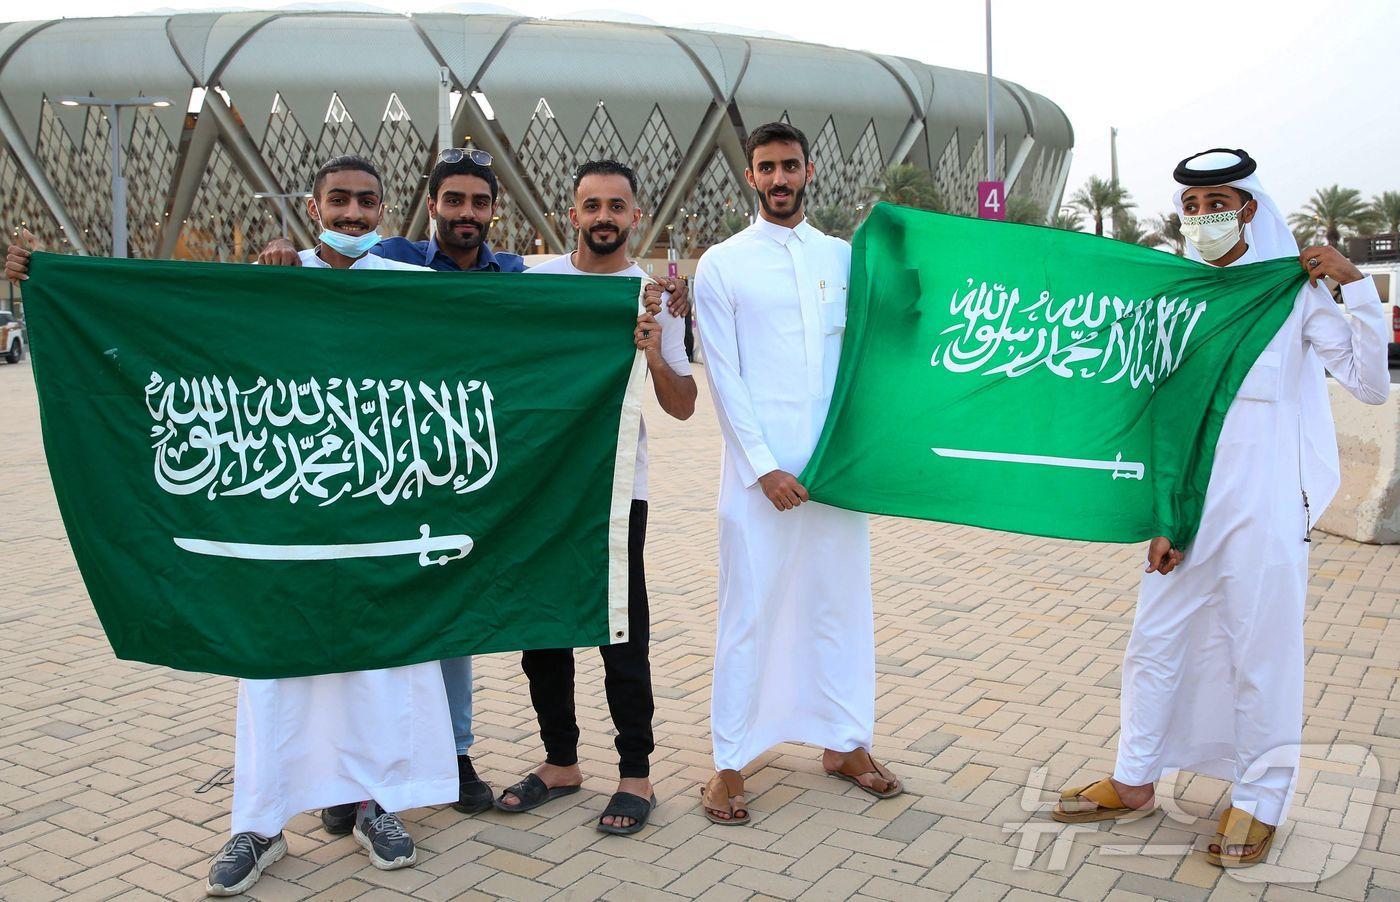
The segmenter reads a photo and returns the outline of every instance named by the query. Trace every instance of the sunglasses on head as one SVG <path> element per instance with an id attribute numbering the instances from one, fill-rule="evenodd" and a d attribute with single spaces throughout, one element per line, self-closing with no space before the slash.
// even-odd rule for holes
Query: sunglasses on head
<path id="1" fill-rule="evenodd" d="M 467 159 L 480 166 L 487 167 L 492 165 L 493 159 L 490 153 L 481 149 L 469 148 L 449 148 L 441 151 L 438 155 L 438 162 L 452 164 Z"/>

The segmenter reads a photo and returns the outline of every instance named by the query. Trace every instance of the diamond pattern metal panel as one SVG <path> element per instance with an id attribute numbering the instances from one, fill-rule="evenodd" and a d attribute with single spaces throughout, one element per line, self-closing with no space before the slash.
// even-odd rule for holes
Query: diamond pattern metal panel
<path id="1" fill-rule="evenodd" d="M 715 150 L 703 168 L 699 177 L 678 211 L 677 219 L 665 233 L 671 245 L 683 256 L 694 256 L 704 249 L 729 237 L 729 227 L 746 218 L 750 208 L 747 188 L 740 183 L 720 151 Z"/>
<path id="2" fill-rule="evenodd" d="M 61 230 L 25 173 L 13 150 L 0 140 L 0 221 L 12 236 L 17 236 L 20 228 L 26 228 L 38 238 L 47 250 L 59 252 L 70 250 Z"/>
<path id="3" fill-rule="evenodd" d="M 527 129 L 517 155 L 521 167 L 533 185 L 547 212 L 556 217 L 562 216 L 572 201 L 569 177 L 574 153 L 553 115 L 537 108 Z"/>
<path id="4" fill-rule="evenodd" d="M 976 186 L 985 177 L 985 135 L 979 133 L 975 144 L 965 163 L 960 164 L 960 141 L 958 132 L 954 132 L 944 149 L 934 171 L 935 182 L 950 212 L 971 217 L 976 214 Z M 997 146 L 994 164 L 997 179 L 1005 179 L 1007 143 L 1004 137 Z"/>
<path id="5" fill-rule="evenodd" d="M 497 213 L 490 230 L 488 239 L 493 249 L 525 255 L 542 252 L 544 248 L 535 246 L 537 232 L 524 215 L 516 206 L 507 192 L 503 188 L 498 195 Z"/>
<path id="6" fill-rule="evenodd" d="M 316 156 L 311 141 L 288 106 L 283 103 L 279 95 L 274 101 L 260 149 L 262 157 L 277 178 L 283 192 L 309 191 L 314 174 L 321 161 Z"/>
<path id="7" fill-rule="evenodd" d="M 215 146 L 188 218 L 183 224 L 175 253 L 176 258 L 223 262 L 252 262 L 266 243 L 280 232 L 280 221 L 263 202 L 253 197 L 253 188 L 235 165 L 231 156 L 220 143 Z"/>
<path id="8" fill-rule="evenodd" d="M 808 204 L 814 207 L 836 205 L 852 210 L 867 201 L 868 188 L 875 182 L 883 168 L 883 158 L 873 121 L 868 124 L 849 157 L 843 153 L 833 119 L 829 118 L 811 145 L 812 157 L 816 165 L 815 181 L 809 190 Z"/>
<path id="9" fill-rule="evenodd" d="M 638 201 L 644 212 L 649 215 L 655 211 L 677 171 L 683 155 L 658 104 L 653 110 L 628 160 L 624 160 L 636 170 L 639 182 Z"/>
<path id="10" fill-rule="evenodd" d="M 387 119 L 382 123 L 369 156 L 380 169 L 384 182 L 385 208 L 379 231 L 385 235 L 402 235 L 426 189 L 426 176 L 431 162 L 431 155 L 428 147 L 417 133 L 411 121 L 405 118 Z"/>
<path id="11" fill-rule="evenodd" d="M 51 104 L 47 100 L 43 103 L 36 153 L 39 163 L 73 220 L 75 227 L 82 230 L 82 238 L 90 253 L 106 255 L 111 253 L 111 198 L 107 116 L 94 106 L 87 109 L 81 143 L 76 145 L 62 126 Z"/>
<path id="12" fill-rule="evenodd" d="M 133 131 L 123 159 L 123 167 L 127 182 L 128 247 L 130 256 L 149 259 L 157 256 L 165 217 L 168 192 L 173 183 L 178 153 L 157 118 L 149 109 L 136 110 Z"/>

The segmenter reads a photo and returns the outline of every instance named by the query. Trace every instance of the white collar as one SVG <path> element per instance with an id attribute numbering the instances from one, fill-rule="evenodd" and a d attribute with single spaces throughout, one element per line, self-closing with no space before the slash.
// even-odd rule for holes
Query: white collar
<path id="1" fill-rule="evenodd" d="M 785 227 L 772 222 L 760 215 L 755 221 L 754 226 L 758 231 L 782 245 L 787 245 L 794 237 L 805 243 L 816 233 L 816 229 L 805 218 L 792 228 Z"/>

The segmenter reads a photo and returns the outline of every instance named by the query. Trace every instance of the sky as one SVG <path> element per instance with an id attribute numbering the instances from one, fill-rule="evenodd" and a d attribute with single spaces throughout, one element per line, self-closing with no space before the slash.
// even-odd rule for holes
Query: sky
<path id="1" fill-rule="evenodd" d="M 1050 98 L 1066 112 L 1075 130 L 1074 158 L 1065 197 L 1092 175 L 1110 176 L 1109 129 L 1118 127 L 1119 176 L 1144 218 L 1170 209 L 1172 169 L 1180 158 L 1211 147 L 1242 147 L 1259 161 L 1259 178 L 1285 212 L 1297 210 L 1317 188 L 1336 183 L 1361 190 L 1365 198 L 1400 187 L 1400 59 L 1395 42 L 1400 33 L 1400 4 L 1389 0 L 1337 0 L 1324 4 L 1286 0 L 1177 0 L 1171 3 L 1125 0 L 993 0 L 993 73 Z M 898 55 L 952 68 L 985 72 L 984 0 L 929 0 L 919 7 L 904 0 L 864 0 L 859 4 L 821 0 L 784 4 L 708 0 L 703 6 L 654 0 L 497 0 L 497 4 L 530 16 L 562 18 L 601 7 L 666 25 L 726 24 L 811 42 Z M 285 3 L 254 0 L 47 0 L 46 16 L 100 16 L 223 8 L 278 8 Z M 374 0 L 372 6 L 399 12 L 444 10 L 440 0 Z"/>

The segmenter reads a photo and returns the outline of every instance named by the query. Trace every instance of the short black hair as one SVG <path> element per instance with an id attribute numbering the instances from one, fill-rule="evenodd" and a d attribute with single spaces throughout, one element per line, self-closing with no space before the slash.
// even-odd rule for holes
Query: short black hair
<path id="1" fill-rule="evenodd" d="M 379 184 L 381 196 L 383 192 L 383 181 L 379 170 L 371 161 L 364 157 L 353 154 L 345 154 L 331 159 L 324 163 L 316 172 L 313 181 L 313 197 L 319 197 L 325 179 L 329 174 L 345 171 L 363 171 L 373 176 Z"/>
<path id="2" fill-rule="evenodd" d="M 628 183 L 635 198 L 638 190 L 638 180 L 635 171 L 631 168 L 613 159 L 599 159 L 585 162 L 576 169 L 573 180 L 573 189 L 577 191 L 583 179 L 590 175 L 616 175 L 624 177 Z"/>
<path id="3" fill-rule="evenodd" d="M 488 184 L 493 204 L 497 201 L 499 188 L 496 175 L 490 166 L 484 166 L 474 162 L 468 157 L 464 157 L 456 162 L 438 161 L 431 171 L 428 184 L 429 195 L 435 202 L 442 184 L 447 178 L 462 175 L 478 177 Z"/>
<path id="4" fill-rule="evenodd" d="M 799 144 L 802 151 L 804 165 L 810 158 L 809 143 L 805 133 L 788 123 L 779 121 L 764 124 L 757 127 L 750 133 L 745 142 L 745 154 L 749 167 L 752 168 L 754 153 L 758 147 L 777 142 L 793 142 Z"/>

